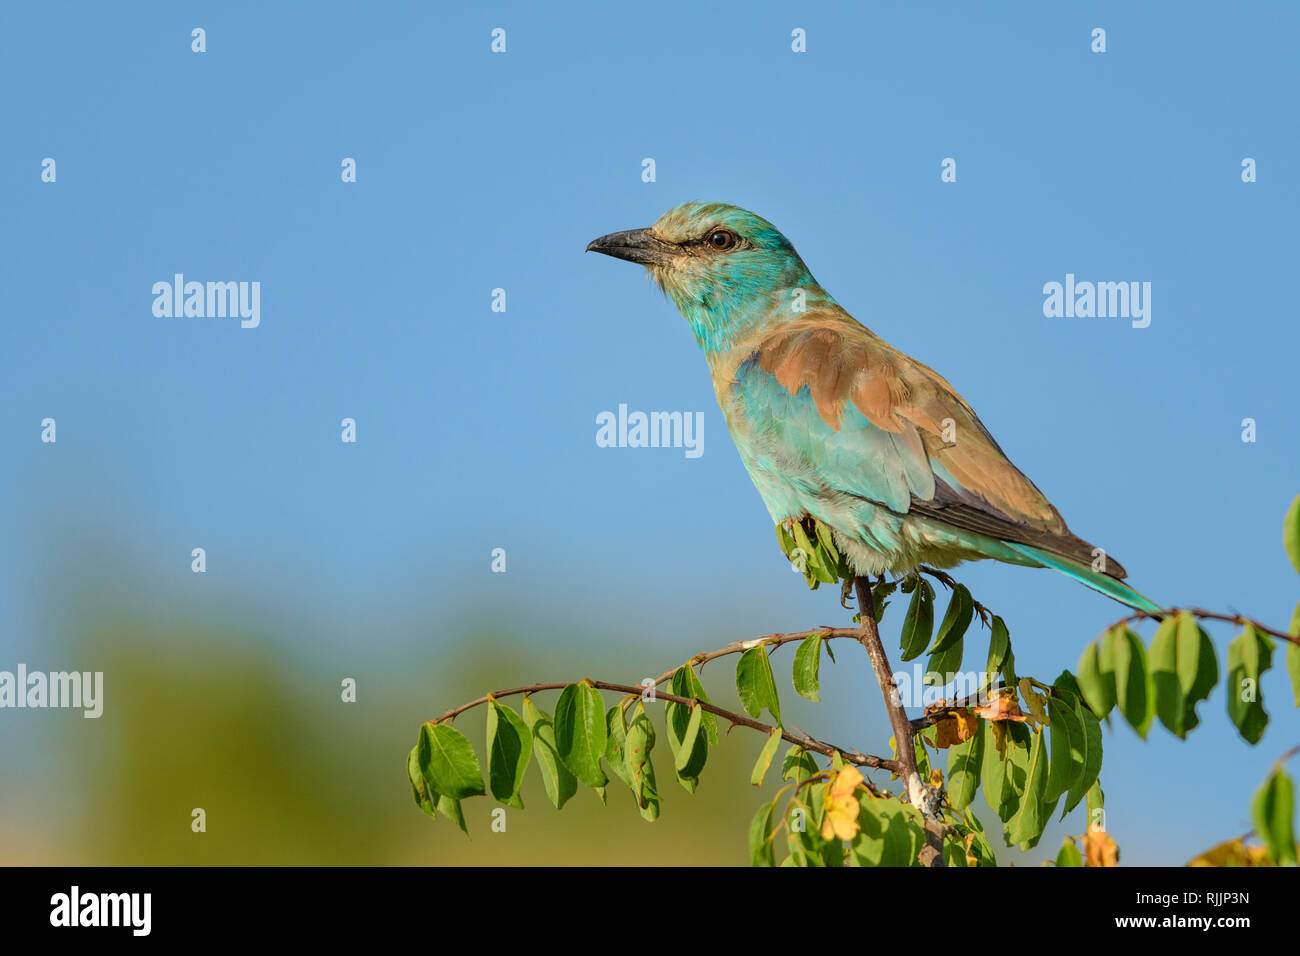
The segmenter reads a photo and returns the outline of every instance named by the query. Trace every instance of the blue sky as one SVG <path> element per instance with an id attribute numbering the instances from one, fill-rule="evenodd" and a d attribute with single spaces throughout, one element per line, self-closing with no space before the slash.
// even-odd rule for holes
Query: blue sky
<path id="1" fill-rule="evenodd" d="M 594 236 L 647 224 L 685 199 L 733 201 L 771 220 L 792 240 L 818 280 L 865 325 L 945 375 L 1080 535 L 1109 549 L 1150 596 L 1287 622 L 1298 591 L 1280 544 L 1281 515 L 1300 487 L 1294 300 L 1299 12 L 1291 5 L 1104 4 L 899 7 L 824 4 L 487 6 L 160 4 L 27 6 L 0 30 L 0 77 L 9 93 L 0 166 L 5 321 L 0 361 L 0 605 L 0 660 L 75 667 L 59 637 L 62 610 L 99 599 L 204 609 L 223 595 L 294 611 L 284 639 L 291 654 L 395 659 L 448 636 L 374 627 L 396 608 L 445 607 L 449 622 L 485 618 L 556 629 L 555 667 L 601 659 L 623 639 L 648 673 L 728 640 L 842 620 L 828 590 L 810 594 L 782 562 L 766 512 L 726 434 L 704 363 L 682 318 L 634 267 L 582 252 Z M 1175 862 L 1247 828 L 1248 797 L 1299 727 L 1278 672 L 1263 684 L 1273 722 L 1259 747 L 1247 748 L 1227 723 L 1222 688 L 1202 707 L 1204 726 L 1181 744 L 1157 728 L 1145 744 L 1122 726 L 1106 737 L 1109 822 L 1131 862 Z M 958 576 L 1008 620 L 1020 670 L 1049 680 L 1123 609 L 1057 575 L 984 563 Z M 260 281 L 262 322 L 153 316 L 151 286 L 179 272 L 192 279 Z M 634 409 L 704 412 L 705 451 L 597 448 L 595 416 L 623 403 Z M 1096 281 L 1150 281 L 1153 321 L 1044 318 L 1042 285 L 1070 274 Z M 141 569 L 97 594 L 66 592 L 69 566 Z M 823 708 L 846 727 L 879 706 L 869 683 L 861 695 Z M 209 571 L 200 584 L 188 568 L 191 547 L 207 548 Z M 489 573 L 491 548 L 507 548 L 508 574 Z M 44 417 L 58 420 L 57 445 L 39 443 Z M 357 420 L 358 443 L 339 442 L 341 418 Z M 507 53 L 489 52 L 492 28 L 507 30 Z M 1090 52 L 1092 28 L 1107 29 L 1107 53 Z M 342 158 L 356 158 L 357 183 L 340 182 Z M 1257 160 L 1258 182 L 1241 182 L 1242 158 Z M 939 181 L 943 158 L 957 160 L 957 182 Z M 794 27 L 807 30 L 807 53 L 790 51 Z M 57 182 L 41 182 L 42 158 L 57 160 Z M 192 28 L 206 29 L 206 53 L 191 52 Z M 1241 441 L 1242 419 L 1256 419 L 1258 441 Z M 491 312 L 492 289 L 506 289 L 507 311 Z M 1232 632 L 1213 630 L 1222 655 Z"/>

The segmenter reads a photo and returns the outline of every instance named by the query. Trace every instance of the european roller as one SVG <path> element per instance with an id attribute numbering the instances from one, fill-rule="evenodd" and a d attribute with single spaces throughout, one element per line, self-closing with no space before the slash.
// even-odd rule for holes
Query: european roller
<path id="1" fill-rule="evenodd" d="M 889 345 L 846 311 L 818 284 L 787 238 L 766 220 L 744 209 L 721 203 L 688 202 L 668 211 L 650 227 L 613 233 L 594 240 L 586 249 L 641 264 L 685 317 L 709 364 L 717 398 L 743 462 L 776 524 L 810 516 L 831 529 L 836 545 L 858 576 L 909 573 L 924 565 L 947 569 L 967 560 L 992 559 L 1018 565 L 1053 568 L 1133 608 L 1153 612 L 1160 608 L 1124 583 L 1124 567 L 1071 532 L 1059 512 L 1006 455 L 968 403 L 937 372 Z"/>

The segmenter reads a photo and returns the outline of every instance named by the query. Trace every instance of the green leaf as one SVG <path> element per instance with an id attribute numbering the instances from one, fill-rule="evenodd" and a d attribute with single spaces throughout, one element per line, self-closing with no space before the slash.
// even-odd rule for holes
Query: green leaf
<path id="1" fill-rule="evenodd" d="M 822 640 L 821 635 L 817 634 L 804 639 L 796 650 L 793 666 L 793 682 L 796 692 L 804 698 L 815 702 L 820 701 L 819 692 L 819 669 Z"/>
<path id="2" fill-rule="evenodd" d="M 1208 697 L 1218 682 L 1219 676 L 1217 659 L 1211 639 L 1200 627 L 1195 617 L 1190 612 L 1184 611 L 1178 615 L 1178 674 L 1185 698 L 1185 711 L 1183 719 L 1184 732 L 1189 731 L 1199 724 L 1199 718 L 1195 711 L 1195 705 Z"/>
<path id="3" fill-rule="evenodd" d="M 879 865 L 886 867 L 905 867 L 918 866 L 918 855 L 924 843 L 924 829 L 920 813 L 911 806 L 896 804 L 889 807 L 883 837 L 883 845 Z"/>
<path id="4" fill-rule="evenodd" d="M 780 728 L 774 728 L 767 739 L 762 749 L 751 774 L 751 783 L 755 786 L 759 786 L 762 782 L 782 739 Z"/>
<path id="5" fill-rule="evenodd" d="M 1082 699 L 1082 692 L 1073 673 L 1066 669 L 1053 681 L 1053 686 L 1056 691 L 1063 692 L 1068 696 L 1078 699 Z"/>
<path id="6" fill-rule="evenodd" d="M 710 704 L 710 699 L 694 669 L 688 665 L 683 665 L 675 672 L 671 682 L 671 692 L 678 696 L 700 700 Z M 717 719 L 715 715 L 705 710 L 702 717 L 703 726 L 709 744 L 717 745 L 719 739 Z"/>
<path id="7" fill-rule="evenodd" d="M 622 702 L 608 708 L 605 715 L 606 727 L 606 744 L 604 755 L 606 765 L 627 787 L 632 787 L 632 782 L 627 769 L 626 752 L 626 743 L 627 729 Z"/>
<path id="8" fill-rule="evenodd" d="M 675 766 L 678 772 L 685 770 L 690 764 L 696 745 L 700 739 L 700 728 L 703 709 L 697 704 L 687 708 L 686 727 L 682 735 L 679 748 L 675 754 Z"/>
<path id="9" fill-rule="evenodd" d="M 775 801 L 761 805 L 751 821 L 749 832 L 749 847 L 751 867 L 771 867 L 775 865 L 775 842 L 772 837 Z"/>
<path id="10" fill-rule="evenodd" d="M 1083 727 L 1077 712 L 1077 705 L 1063 696 L 1048 697 L 1047 707 L 1050 720 L 1050 772 L 1045 791 L 1044 800 L 1052 801 L 1069 792 L 1072 785 L 1084 771 L 1087 744 Z"/>
<path id="11" fill-rule="evenodd" d="M 858 817 L 859 831 L 850 845 L 852 865 L 862 867 L 878 867 L 884 848 L 884 834 L 887 821 L 886 800 L 862 798 L 859 803 L 859 813 Z"/>
<path id="12" fill-rule="evenodd" d="M 506 805 L 522 809 L 524 805 L 520 795 L 524 774 L 532 756 L 532 734 L 522 718 L 509 708 L 490 696 L 488 701 L 487 728 L 488 774 L 490 790 L 494 798 Z"/>
<path id="13" fill-rule="evenodd" d="M 791 553 L 797 546 L 793 536 L 783 522 L 776 524 L 775 529 L 779 545 L 783 553 L 789 558 Z"/>
<path id="14" fill-rule="evenodd" d="M 834 542 L 832 533 L 829 527 L 814 519 L 814 528 L 816 539 L 814 543 L 818 553 L 818 559 L 821 565 L 830 575 L 828 583 L 833 583 L 839 580 L 839 570 L 841 563 L 841 556 Z"/>
<path id="15" fill-rule="evenodd" d="M 1073 839 L 1066 837 L 1055 860 L 1055 866 L 1060 867 L 1083 867 L 1082 857 Z"/>
<path id="16" fill-rule="evenodd" d="M 946 866 L 950 867 L 965 868 L 969 865 L 966 858 L 965 847 L 956 839 L 949 838 L 943 841 L 943 853 Z"/>
<path id="17" fill-rule="evenodd" d="M 928 684 L 943 686 L 951 682 L 961 669 L 964 653 L 964 640 L 959 638 L 943 650 L 931 655 L 927 661 L 923 680 Z"/>
<path id="18" fill-rule="evenodd" d="M 982 721 L 985 738 L 981 775 L 986 802 L 1005 824 L 1014 819 L 1021 805 L 1021 795 L 1025 788 L 1030 760 L 1031 733 L 1023 724 L 1006 721 Z M 996 740 L 999 733 L 1003 737 L 1004 755 L 998 752 Z M 1010 840 L 1011 828 L 1004 825 L 1004 837 Z"/>
<path id="19" fill-rule="evenodd" d="M 960 671 L 963 655 L 964 635 L 973 617 L 973 601 L 967 589 L 959 583 L 954 589 L 947 611 L 931 649 L 931 654 L 926 666 L 925 681 L 941 686 L 949 682 L 950 676 Z"/>
<path id="20" fill-rule="evenodd" d="M 1263 706 L 1260 675 L 1271 667 L 1274 643 L 1248 623 L 1241 634 L 1228 647 L 1227 707 L 1230 718 L 1243 738 L 1252 745 L 1259 741 L 1269 720 L 1268 715 Z"/>
<path id="21" fill-rule="evenodd" d="M 1180 617 L 1167 617 L 1159 626 L 1153 638 L 1148 659 L 1157 715 L 1169 730 L 1181 738 L 1185 737 L 1184 722 L 1186 707 L 1185 693 L 1179 673 L 1179 660 L 1178 649 L 1180 626 Z"/>
<path id="22" fill-rule="evenodd" d="M 800 521 L 796 521 L 791 524 L 790 530 L 793 535 L 797 547 L 801 549 L 807 557 L 810 564 L 816 561 L 815 555 L 816 550 L 808 537 L 805 529 Z"/>
<path id="23" fill-rule="evenodd" d="M 948 755 L 947 789 L 949 800 L 954 809 L 961 810 L 969 806 L 978 788 L 983 760 L 983 749 L 985 737 L 980 727 L 968 740 L 949 748 Z"/>
<path id="24" fill-rule="evenodd" d="M 919 813 L 913 808 L 895 800 L 878 798 L 867 795 L 860 799 L 858 820 L 860 829 L 850 846 L 854 865 L 870 867 L 918 866 L 917 857 L 924 842 L 924 830 Z"/>
<path id="25" fill-rule="evenodd" d="M 550 717 L 536 706 L 526 695 L 523 700 L 523 714 L 528 723 L 532 736 L 534 752 L 547 795 L 556 808 L 560 809 L 577 792 L 577 780 L 561 760 L 556 745 L 554 728 Z"/>
<path id="26" fill-rule="evenodd" d="M 816 555 L 812 553 L 811 546 L 803 529 L 799 528 L 799 534 L 805 543 L 801 545 L 792 528 L 799 526 L 794 521 L 788 526 L 784 522 L 776 524 L 776 531 L 779 543 L 791 565 L 803 574 L 810 589 L 816 589 L 820 584 L 811 566 L 817 561 Z"/>
<path id="27" fill-rule="evenodd" d="M 750 716 L 757 718 L 763 709 L 767 707 L 779 725 L 781 719 L 779 701 L 769 658 L 765 648 L 761 645 L 745 650 L 737 664 L 736 687 L 742 704 Z"/>
<path id="28" fill-rule="evenodd" d="M 1000 632 L 1004 637 L 1007 644 L 1006 654 L 1001 664 L 1001 673 L 1006 686 L 1016 686 L 1019 680 L 1015 670 L 1015 658 L 1005 623 L 1001 617 L 993 614 L 991 625 L 992 636 L 996 639 Z"/>
<path id="29" fill-rule="evenodd" d="M 823 787 L 810 787 L 797 792 L 788 806 L 786 832 L 787 844 L 797 867 L 822 867 L 823 863 L 819 851 L 820 835 L 816 832 L 821 815 Z"/>
<path id="30" fill-rule="evenodd" d="M 805 575 L 810 587 L 815 588 L 818 583 L 833 583 L 838 580 L 834 564 L 827 568 L 825 549 L 811 542 L 801 522 L 795 521 L 791 530 L 797 545 L 805 555 Z"/>
<path id="31" fill-rule="evenodd" d="M 1276 767 L 1256 793 L 1252 802 L 1251 812 L 1257 834 L 1264 843 L 1271 859 L 1280 865 L 1297 864 L 1296 843 L 1293 825 L 1294 813 L 1294 787 L 1290 778 L 1281 767 Z"/>
<path id="32" fill-rule="evenodd" d="M 468 830 L 460 801 L 439 794 L 437 805 L 437 811 L 450 820 L 464 833 L 468 836 Z"/>
<path id="33" fill-rule="evenodd" d="M 1083 731 L 1083 750 L 1084 762 L 1082 771 L 1074 780 L 1068 792 L 1061 817 L 1063 819 L 1078 803 L 1085 795 L 1096 780 L 1101 769 L 1103 752 L 1101 728 L 1099 719 L 1081 699 L 1075 706 L 1075 714 Z"/>
<path id="34" fill-rule="evenodd" d="M 988 680 L 991 684 L 993 675 L 1002 671 L 1005 663 L 1011 656 L 1011 648 L 1009 634 L 1004 622 L 999 616 L 994 616 L 992 621 L 989 651 L 985 671 Z"/>
<path id="35" fill-rule="evenodd" d="M 963 819 L 971 826 L 965 835 L 971 838 L 969 848 L 970 853 L 976 857 L 978 867 L 997 867 L 996 857 L 980 823 L 973 813 L 968 811 Z"/>
<path id="36" fill-rule="evenodd" d="M 792 745 L 787 751 L 783 758 L 782 767 L 782 780 L 793 780 L 799 784 L 808 779 L 819 770 L 815 759 L 807 752 L 797 745 Z"/>
<path id="37" fill-rule="evenodd" d="M 929 582 L 922 578 L 918 580 L 911 597 L 902 628 L 901 637 L 902 661 L 909 661 L 923 653 L 930 642 L 933 626 L 933 615 L 934 591 Z"/>
<path id="38" fill-rule="evenodd" d="M 931 772 L 928 750 L 923 746 L 917 746 L 915 752 L 918 774 L 922 781 L 929 780 Z M 935 727 L 927 728 L 927 732 L 931 735 L 929 739 L 933 744 L 933 736 L 936 732 Z M 892 742 L 891 747 L 896 746 Z"/>
<path id="39" fill-rule="evenodd" d="M 1089 788 L 1086 798 L 1088 825 L 1103 825 L 1104 792 L 1101 788 L 1099 779 Z"/>
<path id="40" fill-rule="evenodd" d="M 1094 641 L 1086 647 L 1077 664 L 1077 682 L 1084 700 L 1092 711 L 1100 718 L 1106 717 L 1115 705 L 1115 687 L 1113 669 L 1108 674 L 1101 670 L 1098 642 Z"/>
<path id="41" fill-rule="evenodd" d="M 558 699 L 553 720 L 557 752 L 565 765 L 582 783 L 594 788 L 604 787 L 608 781 L 601 768 L 600 761 L 605 752 L 607 731 L 603 701 L 599 690 L 587 682 L 566 685 Z"/>
<path id="42" fill-rule="evenodd" d="M 627 731 L 624 748 L 624 769 L 642 817 L 648 821 L 653 821 L 659 817 L 660 803 L 651 755 L 655 742 L 655 732 L 642 703 L 638 702 L 637 707 Z"/>
<path id="43" fill-rule="evenodd" d="M 1285 659 L 1287 670 L 1292 688 L 1296 706 L 1300 708 L 1300 645 L 1288 642 Z"/>
<path id="44" fill-rule="evenodd" d="M 1113 645 L 1117 705 L 1125 718 L 1144 740 L 1155 714 L 1154 697 L 1146 664 L 1145 648 L 1139 638 L 1123 626 L 1110 631 L 1107 638 Z"/>
<path id="45" fill-rule="evenodd" d="M 432 819 L 436 817 L 435 805 L 438 795 L 429 791 L 420 767 L 417 744 L 408 754 L 407 762 L 408 778 L 411 786 L 413 799 L 417 806 Z"/>
<path id="46" fill-rule="evenodd" d="M 1030 771 L 1030 756 L 1034 743 L 1034 733 L 1026 724 L 1008 721 L 1006 725 L 1006 783 L 1015 797 L 1021 797 Z M 1017 806 L 1011 806 L 1011 810 L 1018 809 L 1018 802 L 1012 800 Z M 1001 809 L 1008 810 L 1008 804 L 1003 804 Z M 1006 822 L 1006 817 L 1002 817 L 1002 821 Z"/>
<path id="47" fill-rule="evenodd" d="M 981 777 L 985 799 L 989 808 L 998 813 L 1006 801 L 1005 796 L 1009 789 L 1007 781 L 1006 762 L 997 750 L 995 730 L 997 721 L 981 721 L 982 755 Z"/>
<path id="48" fill-rule="evenodd" d="M 950 599 L 948 607 L 931 650 L 931 654 L 935 655 L 952 647 L 962 639 L 973 618 L 973 600 L 965 585 L 957 584 Z"/>
<path id="49" fill-rule="evenodd" d="M 1118 693 L 1118 683 L 1116 673 L 1115 650 L 1118 644 L 1116 628 L 1104 635 L 1099 644 L 1098 667 L 1098 673 L 1103 685 L 1111 688 L 1112 707 L 1119 702 Z M 1105 713 L 1096 713 L 1100 719 L 1108 716 L 1109 710 Z"/>
<path id="50" fill-rule="evenodd" d="M 1043 803 L 1049 772 L 1049 764 L 1046 732 L 1041 730 L 1033 735 L 1033 742 L 1026 771 L 1026 782 L 1018 813 L 1011 823 L 1011 843 L 1024 845 L 1040 838 L 1048 819 Z"/>
<path id="51" fill-rule="evenodd" d="M 706 736 L 701 734 L 705 712 L 699 704 L 685 705 L 669 701 L 665 708 L 665 727 L 668 737 L 670 750 L 674 757 L 674 773 L 680 785 L 690 793 L 694 793 L 698 786 L 699 776 L 707 762 L 708 748 Z"/>
<path id="52" fill-rule="evenodd" d="M 465 736 L 448 724 L 427 724 L 422 724 L 417 747 L 417 757 L 421 771 L 427 782 L 429 790 L 453 800 L 484 794 L 485 790 L 479 763 L 471 744 Z"/>
<path id="53" fill-rule="evenodd" d="M 873 606 L 875 617 L 878 623 L 882 621 L 886 610 L 890 603 L 887 599 L 898 587 L 898 582 L 891 581 L 873 586 L 872 591 Z"/>
<path id="54" fill-rule="evenodd" d="M 1300 496 L 1297 496 L 1290 505 L 1284 520 L 1283 543 L 1289 558 L 1296 571 L 1300 574 Z"/>

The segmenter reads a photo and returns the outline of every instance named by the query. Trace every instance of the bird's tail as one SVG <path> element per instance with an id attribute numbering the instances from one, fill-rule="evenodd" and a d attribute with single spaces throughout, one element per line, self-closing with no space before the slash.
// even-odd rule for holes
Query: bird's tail
<path id="1" fill-rule="evenodd" d="M 1161 612 L 1161 607 L 1120 580 L 1094 570 L 1090 566 L 1079 561 L 1057 555 L 1039 548 L 1005 541 L 1009 547 L 1042 565 L 1057 570 L 1094 589 L 1136 610 L 1152 613 Z"/>

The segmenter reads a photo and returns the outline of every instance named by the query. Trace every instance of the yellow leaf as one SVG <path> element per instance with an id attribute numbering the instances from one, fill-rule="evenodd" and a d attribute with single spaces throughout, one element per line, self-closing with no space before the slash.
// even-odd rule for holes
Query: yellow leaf
<path id="1" fill-rule="evenodd" d="M 864 778 L 855 767 L 844 767 L 826 786 L 821 834 L 824 839 L 837 838 L 841 840 L 852 840 L 859 831 L 858 819 L 859 805 L 855 793 L 856 789 L 863 784 Z"/>
<path id="2" fill-rule="evenodd" d="M 936 730 L 934 744 L 937 749 L 944 749 L 962 743 L 974 736 L 978 729 L 978 717 L 969 709 L 965 708 L 951 714 L 934 724 Z"/>
<path id="3" fill-rule="evenodd" d="M 1037 692 L 1034 688 L 1032 678 L 1021 678 L 1018 684 L 1019 690 L 1030 710 L 1031 721 L 1045 725 L 1049 723 L 1046 705 L 1047 698 L 1044 694 Z"/>
<path id="4" fill-rule="evenodd" d="M 1085 867 L 1114 867 L 1118 865 L 1119 850 L 1115 841 L 1099 825 L 1093 824 L 1088 827 L 1087 833 L 1083 836 L 1084 846 Z"/>
<path id="5" fill-rule="evenodd" d="M 994 743 L 1000 759 L 1006 760 L 1006 741 L 1008 725 L 1003 722 L 993 722 L 991 725 Z"/>
<path id="6" fill-rule="evenodd" d="M 992 721 L 1002 721 L 1011 720 L 1024 722 L 1029 719 L 1021 710 L 1015 696 L 1001 696 L 992 700 L 989 704 L 973 708 L 975 714 L 982 718 Z"/>
<path id="7" fill-rule="evenodd" d="M 1233 839 L 1217 845 L 1188 863 L 1188 867 L 1225 867 L 1272 866 L 1265 847 L 1261 846 L 1246 846 L 1241 839 Z"/>

